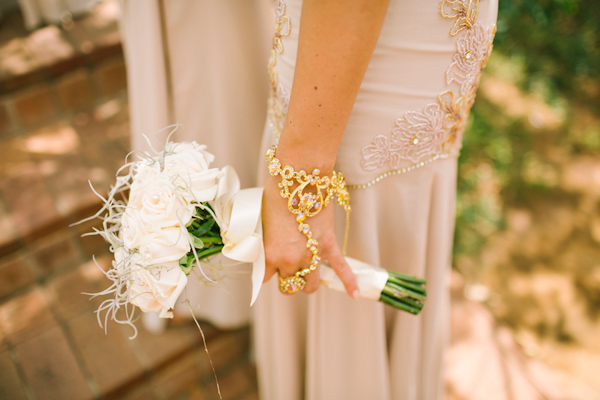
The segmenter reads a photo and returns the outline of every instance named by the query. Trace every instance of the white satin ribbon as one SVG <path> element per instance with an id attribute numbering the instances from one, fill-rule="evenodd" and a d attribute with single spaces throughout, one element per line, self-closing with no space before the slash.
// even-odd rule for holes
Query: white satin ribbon
<path id="1" fill-rule="evenodd" d="M 356 278 L 360 293 L 360 297 L 363 298 L 378 301 L 388 279 L 388 274 L 386 270 L 379 267 L 373 266 L 355 259 L 349 257 L 345 257 Z M 328 288 L 345 293 L 346 290 L 342 282 L 331 267 L 330 268 L 325 260 L 322 264 L 320 272 L 320 283 Z"/>
<path id="2" fill-rule="evenodd" d="M 251 306 L 255 302 L 261 288 L 265 273 L 265 262 L 261 216 L 263 188 L 253 188 L 240 190 L 239 178 L 233 169 L 229 167 L 224 167 L 225 176 L 219 180 L 219 185 L 216 200 L 211 202 L 220 227 L 224 246 L 221 254 L 236 261 L 253 263 L 252 276 L 252 291 Z"/>

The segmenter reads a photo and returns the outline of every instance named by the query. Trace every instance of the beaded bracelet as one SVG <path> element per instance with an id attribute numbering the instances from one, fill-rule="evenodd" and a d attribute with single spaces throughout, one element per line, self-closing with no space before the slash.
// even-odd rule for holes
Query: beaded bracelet
<path id="1" fill-rule="evenodd" d="M 345 208 L 346 214 L 346 226 L 343 247 L 344 254 L 346 249 L 349 223 L 349 214 L 351 210 L 349 200 L 349 194 L 346 188 L 345 179 L 341 172 L 333 172 L 331 176 L 320 176 L 320 169 L 314 169 L 309 175 L 305 170 L 296 171 L 290 166 L 283 166 L 276 156 L 277 145 L 273 145 L 266 153 L 269 173 L 273 176 L 279 175 L 282 179 L 279 184 L 281 196 L 288 199 L 288 208 L 291 213 L 295 214 L 298 224 L 298 230 L 307 237 L 306 247 L 312 254 L 309 266 L 298 271 L 292 276 L 284 278 L 279 276 L 280 283 L 279 287 L 282 292 L 292 294 L 303 289 L 306 284 L 305 276 L 317 268 L 320 258 L 318 254 L 318 241 L 312 238 L 312 233 L 308 224 L 305 220 L 318 214 L 331 200 L 335 196 L 339 205 Z"/>

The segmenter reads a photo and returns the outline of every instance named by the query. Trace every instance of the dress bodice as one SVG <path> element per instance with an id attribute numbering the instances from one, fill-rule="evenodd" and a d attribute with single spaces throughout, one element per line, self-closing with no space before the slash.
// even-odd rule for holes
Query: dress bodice
<path id="1" fill-rule="evenodd" d="M 439 159 L 458 155 L 463 131 L 472 105 L 482 72 L 491 52 L 497 14 L 497 0 L 391 0 L 379 38 L 363 80 L 338 152 L 337 168 L 343 171 L 352 188 L 368 187 L 391 175 L 407 173 Z M 272 85 L 269 106 L 269 120 L 276 139 L 284 122 L 293 78 L 300 23 L 301 0 L 278 0 L 276 7 L 276 31 L 269 69 Z"/>

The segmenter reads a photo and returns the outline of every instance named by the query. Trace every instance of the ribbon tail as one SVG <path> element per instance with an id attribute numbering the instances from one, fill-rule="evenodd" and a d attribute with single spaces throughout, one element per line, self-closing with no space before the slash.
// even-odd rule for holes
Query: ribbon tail
<path id="1" fill-rule="evenodd" d="M 262 235 L 262 222 L 261 218 L 262 204 L 263 188 L 252 188 L 239 191 L 232 199 L 231 215 L 229 221 L 229 225 L 227 230 L 223 236 L 225 247 L 222 252 L 226 257 L 243 262 L 253 262 L 252 277 L 252 295 L 251 304 L 252 306 L 257 298 L 264 279 L 265 271 L 265 264 L 264 245 Z"/>
<path id="2" fill-rule="evenodd" d="M 350 257 L 345 257 L 347 262 L 355 276 L 358 284 L 361 298 L 369 299 L 378 301 L 384 288 L 388 278 L 387 271 L 379 267 L 373 266 Z M 331 289 L 342 292 L 346 291 L 342 282 L 336 274 L 334 270 L 328 265 L 327 261 L 323 261 L 320 274 L 321 284 Z"/>
<path id="3" fill-rule="evenodd" d="M 256 300 L 262 286 L 265 274 L 265 260 L 264 245 L 262 237 L 262 220 L 260 217 L 256 233 L 260 235 L 260 246 L 258 259 L 253 263 L 252 276 L 252 293 L 251 302 L 250 306 L 252 306 Z"/>

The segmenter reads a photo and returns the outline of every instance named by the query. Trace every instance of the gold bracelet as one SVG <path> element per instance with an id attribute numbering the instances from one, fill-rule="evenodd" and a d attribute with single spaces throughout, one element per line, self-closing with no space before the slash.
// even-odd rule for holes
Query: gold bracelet
<path id="1" fill-rule="evenodd" d="M 306 247 L 312 254 L 310 265 L 298 271 L 292 276 L 284 278 L 279 276 L 280 283 L 279 287 L 282 292 L 292 294 L 303 289 L 306 284 L 305 276 L 316 269 L 319 263 L 318 248 L 318 241 L 312 238 L 310 227 L 305 221 L 307 217 L 312 217 L 318 214 L 331 200 L 335 196 L 339 205 L 345 208 L 346 214 L 346 228 L 344 237 L 343 252 L 345 252 L 347 241 L 350 209 L 349 194 L 346 188 L 345 179 L 342 173 L 333 171 L 332 176 L 320 176 L 320 169 L 314 169 L 310 175 L 304 170 L 296 171 L 289 165 L 283 167 L 276 155 L 277 146 L 273 145 L 266 153 L 269 173 L 273 176 L 281 175 L 281 182 L 277 185 L 281 188 L 280 195 L 288 200 L 288 208 L 291 213 L 295 214 L 298 224 L 298 230 L 307 237 Z"/>

